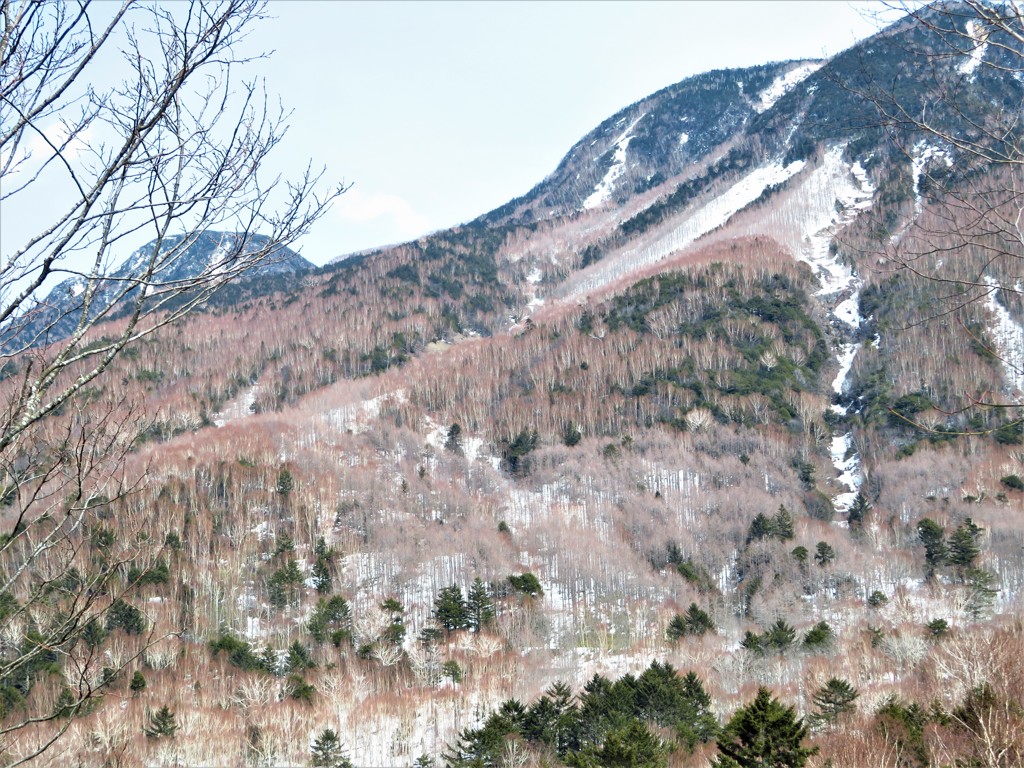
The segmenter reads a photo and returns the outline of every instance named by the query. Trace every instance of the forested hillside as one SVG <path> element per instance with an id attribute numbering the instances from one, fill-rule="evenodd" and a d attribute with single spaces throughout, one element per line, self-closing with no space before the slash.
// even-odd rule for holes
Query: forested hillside
<path id="1" fill-rule="evenodd" d="M 1019 619 L 1024 581 L 1024 431 L 1021 420 L 1024 325 L 1017 218 L 1020 160 L 993 164 L 975 113 L 950 109 L 934 125 L 885 119 L 952 96 L 929 89 L 952 72 L 970 109 L 1022 103 L 1021 78 L 1004 74 L 1020 44 L 954 12 L 955 40 L 985 40 L 981 54 L 943 49 L 940 15 L 905 20 L 829 61 L 778 63 L 701 75 L 636 102 L 589 133 L 531 193 L 456 229 L 259 284 L 229 287 L 184 318 L 126 345 L 102 375 L 34 428 L 32 444 L 3 465 L 0 713 L 8 725 L 0 763 L 13 762 L 57 736 L 33 765 L 225 765 L 670 766 L 755 766 L 751 733 L 768 723 L 777 766 L 1019 766 L 1024 760 L 1024 634 Z M 4 361 L 0 394 L 12 403 L 48 351 L 44 347 Z M 129 317 L 96 325 L 80 341 L 97 349 L 121 337 Z M 89 360 L 56 372 L 58 388 L 79 378 Z"/>

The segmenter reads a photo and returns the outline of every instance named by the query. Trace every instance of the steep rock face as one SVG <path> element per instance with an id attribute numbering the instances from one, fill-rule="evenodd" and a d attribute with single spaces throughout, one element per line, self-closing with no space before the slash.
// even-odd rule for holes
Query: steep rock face
<path id="1" fill-rule="evenodd" d="M 208 230 L 194 236 L 192 242 L 183 246 L 183 235 L 176 235 L 165 239 L 158 258 L 166 259 L 147 281 L 164 285 L 182 283 L 203 276 L 214 276 L 232 269 L 235 262 L 243 256 L 266 246 L 267 238 L 262 235 L 251 235 L 241 244 L 239 235 Z M 0 346 L 8 349 L 23 346 L 38 346 L 64 339 L 73 332 L 82 317 L 87 278 L 73 277 L 58 284 L 37 307 L 6 329 L 0 339 Z M 156 240 L 137 249 L 114 270 L 105 275 L 88 310 L 90 320 L 106 313 L 112 320 L 128 310 L 127 304 L 136 294 L 134 289 L 121 297 L 123 307 L 112 306 L 129 282 L 143 277 L 147 267 L 152 261 Z M 312 269 L 314 265 L 290 249 L 283 249 L 242 277 L 248 281 L 275 276 L 289 275 Z"/>

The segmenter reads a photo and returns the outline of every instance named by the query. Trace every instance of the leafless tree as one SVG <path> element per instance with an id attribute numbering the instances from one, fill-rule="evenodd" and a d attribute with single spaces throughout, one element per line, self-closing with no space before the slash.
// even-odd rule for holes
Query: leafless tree
<path id="1" fill-rule="evenodd" d="M 1024 383 L 1024 369 L 1019 340 L 1015 342 L 1024 308 L 1024 112 L 1024 11 L 1016 0 L 998 3 L 979 0 L 923 4 L 895 2 L 887 7 L 907 16 L 880 39 L 879 45 L 892 45 L 906 65 L 890 80 L 872 79 L 868 72 L 853 89 L 875 106 L 891 145 L 909 168 L 910 201 L 897 213 L 895 229 L 883 225 L 877 230 L 888 234 L 880 248 L 887 264 L 929 282 L 936 295 L 935 302 L 916 319 L 923 324 L 944 315 L 957 319 L 974 347 L 983 347 L 1002 362 L 1006 384 L 1001 395 L 967 395 L 967 409 L 979 405 L 1017 411 Z M 1002 316 L 1002 332 L 980 334 L 971 326 L 986 314 Z"/>
<path id="2" fill-rule="evenodd" d="M 226 283 L 282 255 L 284 247 L 309 229 L 343 188 L 322 188 L 322 175 L 308 167 L 292 182 L 269 174 L 266 159 L 284 137 L 288 115 L 255 81 L 240 80 L 245 34 L 265 13 L 258 0 L 202 0 L 159 7 L 131 0 L 118 4 L 0 0 L 0 195 L 5 231 L 0 260 L 0 643 L 0 752 L 6 765 L 27 762 L 55 743 L 69 723 L 116 674 L 99 640 L 112 603 L 129 599 L 163 543 L 144 518 L 129 515 L 136 481 L 126 475 L 124 461 L 145 423 L 136 405 L 103 395 L 104 375 L 129 345 L 193 311 Z M 229 232 L 201 272 L 182 270 L 191 248 L 215 231 Z M 28 211 L 44 212 L 48 218 L 28 232 L 14 222 Z M 51 726 L 13 748 L 11 744 L 42 722 Z M 114 265 L 141 241 L 127 271 Z M 66 293 L 48 301 L 58 283 Z"/>

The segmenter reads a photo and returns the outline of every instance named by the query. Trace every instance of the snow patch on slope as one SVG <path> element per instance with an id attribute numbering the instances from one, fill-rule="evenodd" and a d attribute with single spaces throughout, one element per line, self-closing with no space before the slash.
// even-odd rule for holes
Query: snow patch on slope
<path id="1" fill-rule="evenodd" d="M 952 167 L 952 162 L 947 151 L 943 148 L 929 144 L 922 140 L 915 145 L 911 152 L 911 158 L 914 194 L 915 198 L 915 217 L 920 214 L 923 208 L 923 199 L 920 187 L 921 179 L 929 162 L 933 159 L 938 159 L 943 161 L 947 167 Z"/>
<path id="2" fill-rule="evenodd" d="M 999 283 L 987 275 L 984 279 L 986 285 L 991 289 L 986 298 L 986 307 L 996 319 L 994 325 L 990 328 L 998 355 L 1002 363 L 1007 381 L 1013 390 L 1017 392 L 1024 391 L 1024 325 L 1016 322 L 1005 307 L 995 299 Z"/>
<path id="3" fill-rule="evenodd" d="M 614 143 L 614 154 L 612 162 L 604 177 L 596 186 L 593 193 L 583 202 L 582 209 L 589 210 L 598 207 L 610 199 L 616 182 L 621 177 L 625 170 L 626 151 L 629 143 L 633 137 L 631 133 L 643 116 L 643 114 L 629 125 Z"/>
<path id="4" fill-rule="evenodd" d="M 783 75 L 776 77 L 772 84 L 758 94 L 758 100 L 753 106 L 756 112 L 761 113 L 771 108 L 778 100 L 795 86 L 804 80 L 823 66 L 824 62 L 809 62 L 798 66 Z"/>
<path id="5" fill-rule="evenodd" d="M 804 161 L 796 161 L 785 166 L 779 161 L 756 168 L 719 195 L 685 217 L 677 227 L 661 235 L 645 245 L 629 251 L 619 257 L 602 261 L 580 281 L 570 286 L 565 293 L 569 296 L 577 296 L 602 288 L 624 274 L 645 266 L 656 263 L 686 247 L 702 236 L 723 225 L 737 212 L 757 199 L 768 186 L 780 184 L 798 173 L 805 165 Z"/>
<path id="6" fill-rule="evenodd" d="M 255 404 L 258 391 L 258 386 L 254 384 L 244 393 L 239 395 L 220 412 L 213 415 L 212 422 L 218 429 L 229 423 L 254 414 L 253 408 Z"/>
<path id="7" fill-rule="evenodd" d="M 982 31 L 979 26 L 975 21 L 972 20 L 967 22 L 966 29 L 967 34 L 974 43 L 970 50 L 966 51 L 967 55 L 957 68 L 958 72 L 969 77 L 973 76 L 977 68 L 981 64 L 988 47 L 988 33 L 977 34 Z"/>
<path id="8" fill-rule="evenodd" d="M 392 400 L 400 404 L 407 402 L 407 396 L 404 390 L 399 389 L 363 401 L 327 411 L 322 416 L 322 420 L 328 424 L 329 428 L 339 432 L 349 431 L 356 435 L 366 431 L 372 422 L 378 418 L 383 404 Z"/>

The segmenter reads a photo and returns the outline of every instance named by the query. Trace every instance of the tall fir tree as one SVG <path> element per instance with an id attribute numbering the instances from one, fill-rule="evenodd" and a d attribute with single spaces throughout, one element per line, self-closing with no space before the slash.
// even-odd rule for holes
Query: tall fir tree
<path id="1" fill-rule="evenodd" d="M 466 602 L 461 588 L 454 584 L 449 587 L 443 588 L 436 599 L 434 605 L 434 616 L 440 625 L 448 632 L 466 628 L 468 621 L 468 612 Z"/>
<path id="2" fill-rule="evenodd" d="M 815 725 L 825 725 L 833 723 L 839 716 L 855 709 L 855 701 L 859 696 L 859 691 L 847 681 L 843 679 L 832 677 L 812 695 L 812 700 L 817 710 L 810 718 Z"/>
<path id="3" fill-rule="evenodd" d="M 477 577 L 469 589 L 466 601 L 468 621 L 468 627 L 477 633 L 494 622 L 495 614 L 493 600 L 490 591 L 481 578 Z"/>
<path id="4" fill-rule="evenodd" d="M 776 537 L 783 541 L 787 541 L 791 540 L 795 537 L 794 522 L 791 514 L 785 506 L 780 504 L 778 511 L 773 518 L 771 527 L 773 532 Z"/>
<path id="5" fill-rule="evenodd" d="M 719 754 L 712 764 L 713 768 L 802 768 L 818 749 L 804 747 L 803 742 L 808 734 L 808 728 L 796 714 L 795 708 L 785 706 L 773 697 L 767 689 L 760 687 L 755 699 L 748 705 L 739 709 L 732 717 L 717 741 Z"/>
<path id="6" fill-rule="evenodd" d="M 310 768 L 352 768 L 352 764 L 346 757 L 338 734 L 332 728 L 325 728 L 316 738 L 310 748 Z"/>

